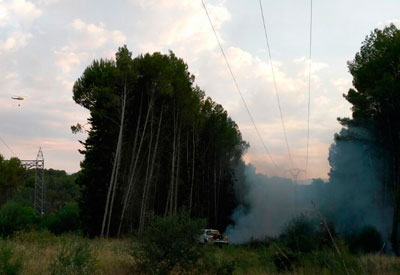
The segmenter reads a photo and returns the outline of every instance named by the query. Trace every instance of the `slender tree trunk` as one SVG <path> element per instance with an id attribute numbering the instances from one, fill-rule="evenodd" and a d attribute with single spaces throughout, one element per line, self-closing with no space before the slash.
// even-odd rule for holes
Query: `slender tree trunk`
<path id="1" fill-rule="evenodd" d="M 146 172 L 144 184 L 143 188 L 141 206 L 140 210 L 139 223 L 139 232 L 142 232 L 143 221 L 144 217 L 144 204 L 146 193 L 147 185 L 148 187 L 149 175 L 152 149 L 153 137 L 153 133 L 154 111 L 152 111 L 151 121 L 150 128 L 150 139 L 148 149 L 148 155 L 147 159 Z"/>
<path id="2" fill-rule="evenodd" d="M 195 127 L 193 122 L 193 127 L 192 144 L 193 149 L 192 156 L 192 168 L 191 179 L 190 196 L 189 211 L 190 216 L 192 211 L 193 193 L 194 182 L 195 172 L 195 135 Z"/>
<path id="3" fill-rule="evenodd" d="M 165 214 L 164 213 L 165 216 L 170 215 L 172 215 L 173 205 L 174 198 L 173 197 L 174 193 L 175 173 L 175 168 L 176 148 L 176 144 L 177 124 L 177 120 L 175 112 L 175 101 L 174 103 L 174 108 L 173 112 L 174 118 L 174 125 L 173 146 L 173 150 L 171 164 L 171 176 L 170 183 L 167 200 Z"/>
<path id="4" fill-rule="evenodd" d="M 145 135 L 148 122 L 149 115 L 151 110 L 153 107 L 153 102 L 154 92 L 152 92 L 151 98 L 149 104 L 145 120 L 144 127 L 139 145 L 139 146 L 134 164 L 132 171 L 131 176 L 128 183 L 128 187 L 124 202 L 123 201 L 123 206 L 121 214 L 120 222 L 118 231 L 118 235 L 120 235 L 122 228 L 124 217 L 128 202 L 129 199 L 132 194 L 131 193 L 133 189 L 133 185 L 135 176 L 136 169 L 138 162 L 141 150 Z"/>
<path id="5" fill-rule="evenodd" d="M 146 212 L 148 207 L 148 200 L 149 200 L 148 196 L 153 176 L 154 165 L 157 153 L 160 132 L 162 120 L 163 112 L 163 106 L 162 106 L 159 120 L 157 133 L 156 138 L 156 142 L 155 142 L 151 164 L 149 162 L 148 167 L 151 167 L 150 168 L 146 183 L 145 185 L 142 199 L 140 223 L 139 224 L 139 232 L 143 232 L 144 226 L 146 216 Z M 149 157 L 150 155 L 150 149 L 149 151 Z"/>
<path id="6" fill-rule="evenodd" d="M 175 192 L 174 211 L 174 215 L 178 214 L 177 213 L 178 205 L 178 195 L 179 181 L 180 163 L 180 156 L 181 138 L 181 126 L 182 124 L 180 120 L 179 124 L 178 135 L 177 154 L 177 162 L 176 167 L 177 165 L 175 180 L 175 186 L 174 190 Z"/>
<path id="7" fill-rule="evenodd" d="M 122 141 L 123 133 L 123 129 L 125 118 L 126 101 L 127 93 L 126 81 L 125 79 L 124 89 L 124 93 L 123 106 L 121 122 L 122 126 L 120 130 L 119 143 L 119 149 L 116 172 L 115 173 L 114 183 L 112 195 L 110 208 L 109 213 L 107 229 L 106 233 L 106 237 L 108 238 L 112 215 L 114 203 L 115 195 L 117 189 L 118 181 L 118 176 L 120 168 L 121 158 Z"/>
<path id="8" fill-rule="evenodd" d="M 213 173 L 214 197 L 214 217 L 215 228 L 217 225 L 217 181 L 216 164 L 216 150 L 214 153 L 214 166 Z"/>
<path id="9" fill-rule="evenodd" d="M 141 92 L 141 97 L 140 102 L 139 113 L 136 128 L 134 141 L 132 150 L 132 154 L 128 172 L 128 186 L 130 181 L 131 183 L 132 177 L 133 168 L 134 164 L 134 160 L 136 159 L 136 152 L 137 142 L 139 134 L 139 130 L 141 122 L 142 109 L 143 103 L 143 92 Z M 122 226 L 123 221 L 120 219 L 118 231 L 117 236 L 120 237 Z M 123 201 L 127 200 L 127 193 L 129 192 L 126 192 L 124 197 L 123 200 Z"/>
<path id="10" fill-rule="evenodd" d="M 121 155 L 122 140 L 124 124 L 125 114 L 126 99 L 127 95 L 126 86 L 126 81 L 125 79 L 122 106 L 122 110 L 120 123 L 120 127 L 117 144 L 117 147 L 114 161 L 112 174 L 107 195 L 107 199 L 103 219 L 101 231 L 101 237 L 104 237 L 104 233 L 105 225 L 107 218 L 107 214 L 109 213 L 107 230 L 106 233 L 106 237 L 108 237 L 109 231 L 109 227 L 112 214 L 113 205 L 118 178 L 118 174 Z M 110 202 L 110 195 L 112 191 L 111 205 Z"/>
<path id="11" fill-rule="evenodd" d="M 399 187 L 399 183 L 400 179 L 398 168 L 399 170 L 399 160 L 397 156 L 394 156 L 394 167 L 395 165 L 394 172 L 394 188 L 393 186 L 394 194 L 394 206 L 392 222 L 392 230 L 391 239 L 393 251 L 398 257 L 400 255 L 399 246 L 399 241 L 398 234 L 399 226 L 400 204 L 399 191 L 400 193 Z"/>

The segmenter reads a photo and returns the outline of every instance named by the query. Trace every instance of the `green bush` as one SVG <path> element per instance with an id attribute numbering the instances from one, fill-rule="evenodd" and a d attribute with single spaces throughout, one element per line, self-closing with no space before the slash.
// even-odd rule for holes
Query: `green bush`
<path id="1" fill-rule="evenodd" d="M 177 266 L 182 269 L 190 268 L 202 255 L 203 250 L 198 241 L 200 234 L 200 229 L 205 227 L 205 220 L 191 219 L 186 212 L 180 212 L 177 216 L 161 217 L 153 217 L 141 236 L 140 244 L 138 250 L 134 251 L 134 256 L 141 261 L 146 272 L 153 274 L 167 274 Z"/>
<path id="2" fill-rule="evenodd" d="M 37 222 L 38 218 L 35 213 L 34 209 L 30 207 L 25 207 L 13 201 L 9 201 L 0 208 L 0 236 L 5 237 L 12 235 L 14 232 L 22 230 L 28 230 L 33 228 Z"/>
<path id="3" fill-rule="evenodd" d="M 364 253 L 372 253 L 377 252 L 381 250 L 383 246 L 383 240 L 380 233 L 372 226 L 365 226 L 360 230 L 349 235 L 345 237 L 346 242 L 349 247 L 350 251 L 357 254 Z"/>
<path id="4" fill-rule="evenodd" d="M 305 254 L 301 255 L 300 263 L 302 268 L 307 271 L 306 274 L 365 274 L 365 269 L 363 271 L 358 258 L 350 253 L 348 249 L 343 240 L 339 239 L 335 239 L 338 251 L 333 247 L 329 248 L 327 247 Z"/>
<path id="5" fill-rule="evenodd" d="M 94 256 L 91 254 L 89 242 L 81 239 L 75 239 L 77 240 L 72 240 L 63 246 L 61 250 L 57 256 L 50 264 L 49 270 L 52 275 L 81 275 L 92 274 L 94 268 L 95 260 Z"/>
<path id="6" fill-rule="evenodd" d="M 333 246 L 332 239 L 336 237 L 335 229 L 334 228 L 334 224 L 329 222 L 319 221 L 319 219 L 312 218 L 304 215 L 299 216 L 294 218 L 286 225 L 278 239 L 281 244 L 292 252 L 299 253 L 309 253 L 313 251 L 327 248 L 331 248 Z"/>
<path id="7" fill-rule="evenodd" d="M 0 274 L 5 275 L 11 275 L 20 274 L 22 269 L 22 257 L 20 256 L 15 255 L 14 250 L 14 248 L 10 245 L 12 244 L 7 243 L 4 241 L 0 241 Z"/>
<path id="8" fill-rule="evenodd" d="M 279 238 L 279 241 L 283 243 L 287 248 L 294 252 L 298 252 L 307 253 L 313 251 L 319 247 L 318 232 L 318 228 L 315 221 L 303 215 L 294 218 L 287 224 Z"/>
<path id="9" fill-rule="evenodd" d="M 215 253 L 211 252 L 212 253 L 205 253 L 205 254 L 202 259 L 202 263 L 198 268 L 199 273 L 204 274 L 230 275 L 234 273 L 236 262 L 231 259 L 227 259 L 223 258 L 219 260 L 216 258 Z"/>
<path id="10" fill-rule="evenodd" d="M 77 203 L 72 203 L 66 205 L 53 215 L 45 217 L 42 222 L 42 226 L 46 228 L 55 234 L 60 234 L 66 232 L 71 232 L 79 230 L 80 228 L 79 209 Z"/>

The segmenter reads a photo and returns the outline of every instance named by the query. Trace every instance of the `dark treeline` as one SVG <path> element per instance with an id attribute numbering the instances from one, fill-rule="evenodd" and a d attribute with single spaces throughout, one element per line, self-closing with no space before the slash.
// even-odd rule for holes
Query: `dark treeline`
<path id="1" fill-rule="evenodd" d="M 222 229 L 227 225 L 235 204 L 233 167 L 247 147 L 235 122 L 231 120 L 222 106 L 214 102 L 198 87 L 194 85 L 194 76 L 190 74 L 186 64 L 171 52 L 167 55 L 158 53 L 141 55 L 134 58 L 125 46 L 116 53 L 116 60 L 95 60 L 76 82 L 73 89 L 73 97 L 76 102 L 90 111 L 88 138 L 83 144 L 85 148 L 82 152 L 85 158 L 81 165 L 82 169 L 77 181 L 83 188 L 81 203 L 81 215 L 85 232 L 91 235 L 119 235 L 125 232 L 136 230 L 142 231 L 148 215 L 174 215 L 183 208 L 193 217 L 207 218 L 210 226 Z M 73 131 L 81 130 L 81 125 L 72 126 Z"/>
<path id="2" fill-rule="evenodd" d="M 35 182 L 35 169 L 31 169 L 27 170 L 22 167 L 21 162 L 18 158 L 5 159 L 0 154 L 0 237 L 6 238 L 18 231 L 41 230 L 48 230 L 56 234 L 66 232 L 79 231 L 81 226 L 79 216 L 78 202 L 80 195 L 80 188 L 75 182 L 77 174 L 68 175 L 65 171 L 50 169 L 44 169 L 44 182 L 45 188 L 44 195 L 45 199 L 44 208 L 44 213 L 38 213 L 34 208 Z"/>
<path id="3" fill-rule="evenodd" d="M 27 170 L 23 168 L 19 159 L 14 157 L 7 160 L 0 153 L 0 206 L 12 200 L 25 207 L 33 207 L 35 184 L 35 169 L 31 169 Z M 80 188 L 75 182 L 78 173 L 68 175 L 64 170 L 44 169 L 45 201 L 44 207 L 45 211 L 45 214 L 54 214 L 65 206 L 69 204 L 78 202 L 80 195 Z"/>
<path id="4" fill-rule="evenodd" d="M 356 55 L 353 61 L 348 63 L 349 70 L 353 77 L 353 83 L 354 89 L 350 89 L 345 96 L 346 100 L 352 104 L 352 118 L 339 119 L 340 123 L 349 129 L 359 128 L 369 132 L 373 136 L 372 141 L 373 146 L 368 154 L 377 160 L 370 168 L 379 176 L 380 190 L 375 193 L 377 204 L 371 205 L 373 209 L 380 205 L 390 205 L 392 210 L 391 221 L 391 240 L 393 251 L 398 255 L 400 254 L 399 247 L 400 196 L 400 74 L 400 31 L 393 24 L 381 30 L 376 29 L 369 35 L 363 43 L 360 51 Z M 351 135 L 336 135 L 336 141 L 342 138 L 356 140 L 360 137 Z M 366 179 L 362 184 L 367 185 L 375 179 Z M 364 139 L 360 139 L 363 144 L 372 144 Z"/>

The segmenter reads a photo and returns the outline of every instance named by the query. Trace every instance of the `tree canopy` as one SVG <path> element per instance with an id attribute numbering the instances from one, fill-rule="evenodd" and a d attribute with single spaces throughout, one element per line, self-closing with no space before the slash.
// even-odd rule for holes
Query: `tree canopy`
<path id="1" fill-rule="evenodd" d="M 132 59 L 132 54 L 125 45 L 117 51 L 115 60 L 95 60 L 75 83 L 73 90 L 73 100 L 90 111 L 88 138 L 83 143 L 85 148 L 82 152 L 85 158 L 81 165 L 82 169 L 77 181 L 82 187 L 81 212 L 85 231 L 91 235 L 106 234 L 119 234 L 133 229 L 142 230 L 150 212 L 159 215 L 176 215 L 181 208 L 186 208 L 193 217 L 207 218 L 211 226 L 224 228 L 235 205 L 235 198 L 233 189 L 234 175 L 232 166 L 247 148 L 247 143 L 243 141 L 237 125 L 228 115 L 224 108 L 205 95 L 204 91 L 194 84 L 195 77 L 189 72 L 187 64 L 172 53 L 166 54 L 157 53 L 140 55 Z"/>
<path id="2" fill-rule="evenodd" d="M 369 168 L 380 172 L 380 194 L 390 194 L 390 196 L 385 195 L 380 198 L 392 206 L 392 228 L 391 239 L 393 250 L 399 255 L 398 229 L 400 210 L 400 119 L 400 63 L 400 31 L 392 24 L 382 30 L 376 29 L 365 39 L 360 50 L 352 61 L 348 62 L 348 68 L 353 77 L 353 87 L 344 96 L 348 102 L 352 104 L 352 118 L 342 118 L 338 120 L 348 129 L 335 136 L 336 145 L 331 148 L 331 156 L 334 157 L 344 147 L 338 145 L 356 141 L 362 145 L 366 159 L 370 161 L 374 159 L 379 164 Z M 331 176 L 338 176 L 341 170 L 340 163 L 331 161 Z M 362 131 L 369 133 L 370 138 L 366 139 L 359 136 Z M 360 174 L 368 174 L 370 170 L 365 170 L 365 163 L 358 166 L 363 168 Z M 373 179 L 363 179 L 364 185 Z M 346 154 L 351 154 L 347 149 Z"/>

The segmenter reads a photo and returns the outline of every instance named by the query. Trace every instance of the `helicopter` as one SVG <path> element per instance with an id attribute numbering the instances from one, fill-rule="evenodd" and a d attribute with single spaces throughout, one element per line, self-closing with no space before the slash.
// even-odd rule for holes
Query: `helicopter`
<path id="1" fill-rule="evenodd" d="M 24 100 L 24 97 L 20 96 L 12 96 L 11 99 L 20 101 Z M 20 104 L 17 105 L 20 106 Z"/>

